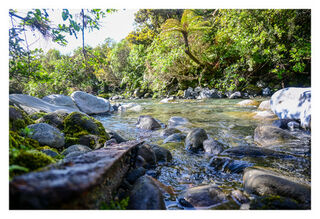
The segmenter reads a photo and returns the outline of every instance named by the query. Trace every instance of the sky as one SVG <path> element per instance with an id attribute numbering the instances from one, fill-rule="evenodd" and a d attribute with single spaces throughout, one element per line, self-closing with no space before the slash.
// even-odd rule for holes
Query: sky
<path id="1" fill-rule="evenodd" d="M 134 28 L 133 26 L 134 20 L 134 13 L 138 11 L 138 9 L 120 9 L 117 11 L 112 13 L 108 13 L 101 21 L 101 26 L 99 30 L 94 30 L 90 32 L 87 30 L 85 33 L 85 44 L 94 47 L 104 42 L 106 38 L 110 37 L 111 38 L 118 42 L 125 38 Z M 49 39 L 44 39 L 39 32 L 28 30 L 26 35 L 30 50 L 37 48 L 42 48 L 44 52 L 47 52 L 48 50 L 53 48 L 59 50 L 63 54 L 71 54 L 73 50 L 77 48 L 82 46 L 82 38 L 79 32 L 77 40 L 74 35 L 70 36 L 69 34 L 66 35 L 66 39 L 69 43 L 65 46 L 61 46 L 58 44 L 53 42 Z M 55 25 L 63 22 L 61 15 L 62 9 L 57 9 L 53 10 L 48 10 L 49 18 L 53 25 Z M 69 13 L 75 14 L 79 13 L 81 9 L 71 9 Z M 21 15 L 24 16 L 27 14 L 22 11 Z"/>

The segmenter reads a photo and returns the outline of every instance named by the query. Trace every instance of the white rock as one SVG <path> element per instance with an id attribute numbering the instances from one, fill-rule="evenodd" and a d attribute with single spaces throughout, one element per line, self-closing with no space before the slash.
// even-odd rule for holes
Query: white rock
<path id="1" fill-rule="evenodd" d="M 301 127 L 306 128 L 311 128 L 311 88 L 299 88 L 291 87 L 289 88 L 282 89 L 273 94 L 270 101 L 271 109 L 280 119 L 289 119 L 300 120 Z"/>

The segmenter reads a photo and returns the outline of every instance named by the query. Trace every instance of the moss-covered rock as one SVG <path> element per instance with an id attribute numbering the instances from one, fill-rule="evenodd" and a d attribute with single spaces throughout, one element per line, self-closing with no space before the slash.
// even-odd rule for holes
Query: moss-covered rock
<path id="1" fill-rule="evenodd" d="M 98 137 L 98 144 L 103 145 L 106 141 L 110 139 L 109 135 L 106 133 L 105 129 L 101 123 L 97 120 L 92 117 L 86 115 L 78 112 L 73 112 L 66 117 L 63 122 L 64 129 L 66 144 L 67 146 L 75 144 L 80 144 L 80 141 L 81 137 L 89 135 L 94 135 Z M 91 148 L 96 148 L 96 146 L 91 144 L 89 145 L 85 144 Z M 92 141 L 93 144 L 97 144 L 96 143 Z"/>
<path id="2" fill-rule="evenodd" d="M 33 122 L 27 114 L 22 110 L 14 106 L 9 106 L 9 129 L 13 131 L 17 131 L 24 128 L 29 125 L 32 124 L 33 124 Z"/>
<path id="3" fill-rule="evenodd" d="M 30 117 L 31 119 L 36 120 L 37 120 L 46 115 L 48 113 L 41 112 L 37 112 L 30 115 Z"/>
<path id="4" fill-rule="evenodd" d="M 36 170 L 40 168 L 44 167 L 50 164 L 55 162 L 53 158 L 37 150 L 33 150 L 25 151 L 23 150 L 19 152 L 18 156 L 17 156 L 13 159 L 13 163 L 16 165 L 17 165 L 28 168 L 31 171 Z"/>
<path id="5" fill-rule="evenodd" d="M 39 142 L 33 139 L 19 135 L 17 132 L 11 131 L 9 133 L 9 147 L 14 148 L 18 148 L 22 145 L 23 145 L 28 148 L 37 149 L 40 147 Z"/>
<path id="6" fill-rule="evenodd" d="M 57 111 L 49 113 L 45 115 L 44 115 L 35 122 L 40 123 L 46 123 L 55 127 L 61 130 L 64 128 L 63 123 L 64 119 L 66 118 L 68 114 L 67 112 L 60 111 Z"/>

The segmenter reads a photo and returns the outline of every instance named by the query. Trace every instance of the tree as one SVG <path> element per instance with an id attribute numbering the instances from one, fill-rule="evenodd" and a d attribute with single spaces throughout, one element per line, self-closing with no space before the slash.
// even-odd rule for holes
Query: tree
<path id="1" fill-rule="evenodd" d="M 196 57 L 195 57 L 190 48 L 188 37 L 192 32 L 196 32 L 206 30 L 208 29 L 209 22 L 204 20 L 201 16 L 196 16 L 194 12 L 192 10 L 189 9 L 185 10 L 180 21 L 176 19 L 167 19 L 165 23 L 163 24 L 161 28 L 163 32 L 177 32 L 182 34 L 184 42 L 185 48 L 185 52 L 190 58 L 192 60 L 196 63 L 203 69 L 200 75 L 199 80 L 199 86 L 201 86 L 201 81 L 203 73 L 207 71 L 207 70 L 211 71 L 216 68 L 216 64 L 215 66 L 213 66 L 209 63 L 202 62 L 201 60 Z"/>

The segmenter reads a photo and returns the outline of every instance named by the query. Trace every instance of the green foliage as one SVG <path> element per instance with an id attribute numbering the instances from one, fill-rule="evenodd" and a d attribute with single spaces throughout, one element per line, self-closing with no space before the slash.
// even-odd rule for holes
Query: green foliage
<path id="1" fill-rule="evenodd" d="M 10 56 L 9 60 L 10 88 L 11 93 L 24 93 L 40 97 L 54 93 L 68 95 L 77 90 L 81 90 L 98 95 L 104 94 L 109 96 L 116 93 L 126 96 L 132 95 L 134 90 L 138 88 L 157 96 L 174 94 L 179 90 L 184 90 L 189 87 L 206 86 L 224 91 L 242 90 L 260 80 L 271 86 L 282 84 L 286 85 L 306 86 L 310 85 L 311 69 L 311 15 L 310 10 L 272 9 L 265 10 L 205 9 L 188 10 L 174 9 L 141 9 L 135 15 L 136 29 L 123 40 L 117 43 L 107 38 L 103 44 L 93 48 L 85 46 L 74 51 L 72 55 L 62 55 L 56 50 L 50 50 L 45 54 L 40 50 L 30 51 L 26 48 L 21 46 L 23 42 L 24 25 L 32 27 L 36 30 L 40 29 L 44 34 L 53 31 L 49 24 L 49 19 L 44 10 L 32 10 L 26 18 L 21 19 L 22 23 L 9 31 Z M 86 10 L 81 10 L 77 15 L 64 8 L 62 15 L 64 22 L 58 27 L 55 40 L 63 44 L 63 36 L 68 33 L 77 37 L 86 27 L 91 30 L 98 29 L 100 18 L 111 11 L 98 9 Z M 15 11 L 9 11 L 10 18 L 19 14 Z M 75 17 L 89 19 L 86 24 Z"/>
<path id="2" fill-rule="evenodd" d="M 101 203 L 100 210 L 126 210 L 128 206 L 129 201 L 129 197 L 125 198 L 121 200 L 111 201 L 110 202 L 109 204 L 104 203 L 106 202 Z"/>

